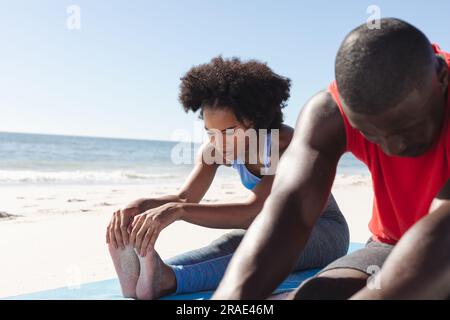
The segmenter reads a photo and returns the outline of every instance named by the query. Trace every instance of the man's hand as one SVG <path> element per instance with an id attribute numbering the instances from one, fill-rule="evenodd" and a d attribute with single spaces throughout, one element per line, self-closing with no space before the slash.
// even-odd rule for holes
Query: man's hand
<path id="1" fill-rule="evenodd" d="M 180 219 L 184 212 L 182 209 L 183 204 L 179 203 L 168 203 L 164 205 L 147 211 L 134 217 L 131 227 L 130 244 L 135 247 L 136 251 L 142 256 L 144 257 L 150 248 L 153 248 L 160 232 L 170 224 Z"/>
<path id="2" fill-rule="evenodd" d="M 123 209 L 114 212 L 113 216 L 107 228 L 106 237 L 106 242 L 113 245 L 115 249 L 121 248 L 124 249 L 129 243 L 129 233 L 128 231 L 130 223 L 135 216 L 141 213 L 140 204 L 139 200 L 130 204 Z"/>

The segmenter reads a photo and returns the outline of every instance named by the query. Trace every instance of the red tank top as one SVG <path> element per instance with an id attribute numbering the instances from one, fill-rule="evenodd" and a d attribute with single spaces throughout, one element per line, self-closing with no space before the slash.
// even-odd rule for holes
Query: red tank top
<path id="1" fill-rule="evenodd" d="M 357 130 L 352 127 L 343 111 L 339 98 L 338 90 L 335 81 L 327 88 L 338 106 L 344 121 L 347 141 L 346 150 L 367 165 L 372 177 L 372 182 L 374 193 L 372 216 L 369 226 L 375 240 L 391 244 L 395 244 L 411 226 L 428 213 L 432 201 L 450 177 L 450 84 L 449 89 L 447 107 L 441 132 L 436 143 L 424 154 L 418 157 L 396 157 L 386 155 L 379 146 L 369 141 Z M 443 52 L 438 45 L 433 44 L 434 51 L 445 58 L 450 70 L 450 53 Z"/>

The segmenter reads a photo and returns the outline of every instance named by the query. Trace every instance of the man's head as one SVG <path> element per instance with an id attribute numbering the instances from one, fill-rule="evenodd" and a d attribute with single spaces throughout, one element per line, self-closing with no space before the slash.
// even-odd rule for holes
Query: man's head
<path id="1" fill-rule="evenodd" d="M 359 26 L 347 35 L 338 51 L 335 64 L 336 80 L 344 111 L 353 127 L 357 129 L 369 140 L 379 145 L 385 153 L 390 155 L 412 157 L 421 155 L 431 147 L 441 127 L 447 92 L 449 77 L 448 68 L 444 59 L 435 54 L 428 39 L 420 30 L 405 22 L 397 19 L 386 18 L 381 20 L 381 29 L 369 29 L 366 24 Z"/>

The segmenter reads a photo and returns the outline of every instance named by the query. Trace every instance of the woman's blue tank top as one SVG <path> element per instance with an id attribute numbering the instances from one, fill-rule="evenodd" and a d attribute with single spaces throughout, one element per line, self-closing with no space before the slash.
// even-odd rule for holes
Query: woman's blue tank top
<path id="1" fill-rule="evenodd" d="M 237 170 L 240 176 L 242 184 L 248 189 L 252 189 L 261 181 L 260 177 L 256 176 L 248 170 L 242 160 L 239 159 L 232 161 L 232 167 Z M 270 158 L 271 142 L 271 135 L 269 132 L 266 136 L 265 152 L 263 154 L 265 155 L 264 164 L 265 168 L 269 166 L 270 161 L 269 156 Z"/>

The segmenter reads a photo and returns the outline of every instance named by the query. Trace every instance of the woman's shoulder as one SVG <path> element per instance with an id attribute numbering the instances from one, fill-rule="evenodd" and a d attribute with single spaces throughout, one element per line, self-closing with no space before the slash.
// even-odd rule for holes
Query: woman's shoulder
<path id="1" fill-rule="evenodd" d="M 293 137 L 294 133 L 294 128 L 291 127 L 287 125 L 282 124 L 280 129 L 279 132 L 279 147 L 281 152 L 283 152 L 289 145 Z"/>

